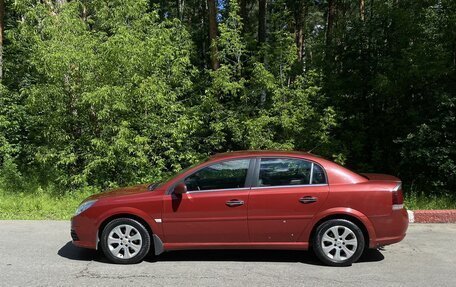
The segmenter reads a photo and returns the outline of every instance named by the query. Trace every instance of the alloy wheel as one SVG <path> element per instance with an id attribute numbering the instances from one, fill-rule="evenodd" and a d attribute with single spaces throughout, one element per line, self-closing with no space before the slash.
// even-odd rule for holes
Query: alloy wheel
<path id="1" fill-rule="evenodd" d="M 335 261 L 343 261 L 348 259 L 352 257 L 355 253 L 358 245 L 358 241 L 354 232 L 350 228 L 341 225 L 337 225 L 332 227 L 327 230 L 322 237 L 321 242 L 321 246 L 324 253 L 327 257 Z"/>
<path id="2" fill-rule="evenodd" d="M 129 259 L 134 257 L 138 254 L 141 249 L 143 243 L 143 239 L 138 229 L 131 225 L 126 224 L 122 224 L 115 227 L 111 230 L 108 236 L 107 241 L 109 249 L 112 255 L 118 258 L 123 259 Z"/>

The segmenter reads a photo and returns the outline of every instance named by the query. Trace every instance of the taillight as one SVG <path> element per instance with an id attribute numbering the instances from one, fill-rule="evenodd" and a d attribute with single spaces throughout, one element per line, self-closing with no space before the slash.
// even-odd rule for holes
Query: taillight
<path id="1" fill-rule="evenodd" d="M 403 208 L 403 198 L 402 187 L 402 183 L 400 183 L 393 189 L 392 194 L 392 209 L 395 210 L 399 210 Z"/>

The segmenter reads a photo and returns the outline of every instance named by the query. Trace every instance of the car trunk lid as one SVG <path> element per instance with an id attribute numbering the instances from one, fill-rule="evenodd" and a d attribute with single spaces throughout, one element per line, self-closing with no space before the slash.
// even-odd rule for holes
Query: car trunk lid
<path id="1" fill-rule="evenodd" d="M 370 180 L 381 181 L 389 181 L 400 182 L 402 181 L 398 178 L 394 176 L 386 174 L 370 173 L 362 173 L 360 174 L 366 177 L 366 178 Z"/>

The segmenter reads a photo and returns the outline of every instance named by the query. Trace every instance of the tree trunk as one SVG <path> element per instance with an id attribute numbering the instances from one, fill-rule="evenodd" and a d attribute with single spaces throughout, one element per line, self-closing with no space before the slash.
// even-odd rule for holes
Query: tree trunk
<path id="1" fill-rule="evenodd" d="M 178 13 L 178 17 L 181 21 L 183 20 L 184 8 L 184 0 L 177 0 L 177 7 Z"/>
<path id="2" fill-rule="evenodd" d="M 65 4 L 67 3 L 67 0 L 57 0 L 55 1 L 57 5 L 55 5 L 59 8 L 60 8 Z"/>
<path id="3" fill-rule="evenodd" d="M 306 0 L 300 0 L 297 4 L 294 15 L 295 17 L 295 30 L 294 28 L 295 35 L 295 39 L 297 50 L 297 60 L 302 63 L 304 58 L 305 48 L 305 21 L 307 14 L 308 9 L 307 7 Z"/>
<path id="4" fill-rule="evenodd" d="M 220 66 L 217 55 L 218 54 L 217 43 L 216 44 L 217 36 L 217 22 L 216 18 L 217 14 L 216 0 L 208 0 L 209 32 L 209 37 L 211 48 L 211 65 L 213 70 L 217 70 Z"/>
<path id="5" fill-rule="evenodd" d="M 240 16 L 242 20 L 243 26 L 243 31 L 247 30 L 246 29 L 247 19 L 248 21 L 247 14 L 247 0 L 241 0 L 240 3 Z"/>
<path id="6" fill-rule="evenodd" d="M 335 1 L 337 0 L 328 0 L 328 5 L 327 20 L 326 39 L 326 43 L 327 45 L 330 44 L 333 32 L 334 23 L 335 13 Z"/>
<path id="7" fill-rule="evenodd" d="M 200 1 L 200 14 L 199 16 L 200 20 L 200 24 L 202 28 L 201 32 L 202 31 L 205 31 L 206 27 L 206 17 L 208 8 L 207 6 L 207 2 L 205 1 Z M 206 45 L 207 44 L 206 37 L 201 37 L 201 42 L 200 40 L 201 46 L 201 53 L 200 55 L 201 63 L 203 63 L 205 69 L 208 68 L 208 64 L 206 58 L 207 54 L 207 50 Z"/>
<path id="8" fill-rule="evenodd" d="M 82 9 L 81 14 L 82 20 L 86 23 L 87 23 L 88 17 L 87 1 L 81 1 Z"/>
<path id="9" fill-rule="evenodd" d="M 0 0 L 0 83 L 3 77 L 3 48 L 4 30 L 4 22 L 5 8 L 5 4 L 4 0 Z"/>
<path id="10" fill-rule="evenodd" d="M 266 14 L 267 4 L 267 0 L 259 0 L 259 6 L 258 25 L 258 41 L 260 44 L 266 42 Z"/>
<path id="11" fill-rule="evenodd" d="M 365 0 L 360 0 L 359 5 L 360 20 L 363 21 L 365 20 Z"/>

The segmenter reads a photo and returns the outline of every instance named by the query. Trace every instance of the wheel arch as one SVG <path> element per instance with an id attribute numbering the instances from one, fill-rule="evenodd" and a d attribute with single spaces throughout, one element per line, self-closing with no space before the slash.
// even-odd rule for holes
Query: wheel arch
<path id="1" fill-rule="evenodd" d="M 97 250 L 99 247 L 100 241 L 99 239 L 101 234 L 108 223 L 118 218 L 127 218 L 135 220 L 142 224 L 148 232 L 152 242 L 152 246 L 154 254 L 158 255 L 164 252 L 164 247 L 163 242 L 159 236 L 154 232 L 149 222 L 140 216 L 134 214 L 128 213 L 117 213 L 104 219 L 99 226 L 97 233 Z"/>
<path id="2" fill-rule="evenodd" d="M 122 218 L 129 218 L 137 221 L 143 225 L 147 230 L 152 239 L 152 237 L 154 233 L 148 222 L 141 217 L 137 215 L 129 213 L 117 213 L 106 218 L 101 222 L 98 228 L 98 237 L 99 237 L 108 223 L 115 219 Z"/>
<path id="3" fill-rule="evenodd" d="M 129 218 L 137 221 L 143 225 L 147 230 L 154 245 L 154 250 L 157 255 L 164 251 L 163 246 L 162 237 L 162 227 L 148 216 L 148 215 L 140 210 L 130 208 L 128 209 L 114 209 L 107 213 L 103 214 L 97 225 L 97 242 L 96 247 L 98 250 L 100 241 L 101 234 L 108 223 L 113 220 L 119 218 Z"/>
<path id="4" fill-rule="evenodd" d="M 365 215 L 358 211 L 352 209 L 346 208 L 336 209 L 328 211 L 315 217 L 312 222 L 306 233 L 307 233 L 306 239 L 309 244 L 309 248 L 311 245 L 312 239 L 319 225 L 326 221 L 333 219 L 343 219 L 348 220 L 352 222 L 358 226 L 362 231 L 365 238 L 366 245 L 370 248 L 375 247 L 376 237 L 375 231 L 373 226 L 369 219 Z"/>

